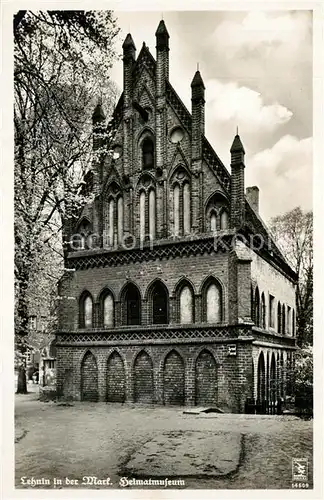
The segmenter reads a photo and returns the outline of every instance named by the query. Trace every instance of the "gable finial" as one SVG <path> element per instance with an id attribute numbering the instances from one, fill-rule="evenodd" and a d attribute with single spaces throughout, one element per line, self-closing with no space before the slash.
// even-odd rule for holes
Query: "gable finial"
<path id="1" fill-rule="evenodd" d="M 236 127 L 236 135 L 240 135 L 238 133 L 238 124 Z"/>
<path id="2" fill-rule="evenodd" d="M 199 71 L 199 62 L 197 62 L 197 71 Z"/>

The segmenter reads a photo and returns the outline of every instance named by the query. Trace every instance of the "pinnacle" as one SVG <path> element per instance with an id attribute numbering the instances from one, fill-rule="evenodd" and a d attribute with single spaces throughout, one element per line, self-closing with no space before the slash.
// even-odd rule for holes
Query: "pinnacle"
<path id="1" fill-rule="evenodd" d="M 244 155 L 245 151 L 239 135 L 237 134 L 236 133 L 234 140 L 230 149 L 230 151 L 231 153 L 236 152 L 242 152 Z"/>
<path id="2" fill-rule="evenodd" d="M 136 47 L 132 37 L 130 33 L 128 33 L 122 46 L 123 49 L 130 47 L 134 47 L 132 48 L 136 49 Z"/>
<path id="3" fill-rule="evenodd" d="M 166 35 L 168 38 L 169 36 L 167 29 L 165 25 L 164 20 L 161 20 L 158 27 L 156 32 L 155 35 L 157 36 L 162 35 Z"/>
<path id="4" fill-rule="evenodd" d="M 191 87 L 196 87 L 200 86 L 204 88 L 205 89 L 204 83 L 201 76 L 200 72 L 197 70 L 191 83 Z"/>
<path id="5" fill-rule="evenodd" d="M 94 123 L 102 121 L 104 121 L 106 117 L 101 104 L 100 101 L 95 108 L 92 116 L 92 120 Z"/>

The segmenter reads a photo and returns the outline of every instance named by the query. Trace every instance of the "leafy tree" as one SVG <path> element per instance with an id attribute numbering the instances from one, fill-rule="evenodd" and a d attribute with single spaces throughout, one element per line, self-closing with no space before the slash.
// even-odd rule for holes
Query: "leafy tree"
<path id="1" fill-rule="evenodd" d="M 119 30 L 112 12 L 58 11 L 37 12 L 19 11 L 14 17 L 14 78 L 15 186 L 15 328 L 17 348 L 23 353 L 24 339 L 28 331 L 28 295 L 31 283 L 37 278 L 37 268 L 41 260 L 44 244 L 48 245 L 59 255 L 63 256 L 62 229 L 67 220 L 76 216 L 91 197 L 84 195 L 84 178 L 93 160 L 91 153 L 92 112 L 99 99 L 104 102 L 107 112 L 113 107 L 116 95 L 116 88 L 109 80 L 109 70 L 115 58 L 114 43 Z M 25 392 L 25 388 L 18 386 L 18 392 Z"/>
<path id="2" fill-rule="evenodd" d="M 299 206 L 291 211 L 276 217 L 271 220 L 270 227 L 282 249 L 285 256 L 297 273 L 298 279 L 296 290 L 296 328 L 297 343 L 300 347 L 312 343 L 313 337 L 313 215 L 311 211 L 303 212 Z"/>

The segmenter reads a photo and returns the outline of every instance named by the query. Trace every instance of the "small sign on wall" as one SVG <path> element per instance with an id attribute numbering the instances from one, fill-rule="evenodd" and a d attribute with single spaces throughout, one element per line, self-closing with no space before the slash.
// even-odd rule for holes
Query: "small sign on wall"
<path id="1" fill-rule="evenodd" d="M 236 344 L 229 344 L 228 347 L 228 356 L 236 356 L 237 354 L 237 348 Z"/>

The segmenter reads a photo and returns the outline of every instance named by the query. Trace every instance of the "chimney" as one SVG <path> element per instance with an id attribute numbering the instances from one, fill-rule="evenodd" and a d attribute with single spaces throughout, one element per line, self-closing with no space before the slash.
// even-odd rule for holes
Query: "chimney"
<path id="1" fill-rule="evenodd" d="M 238 134 L 234 137 L 234 140 L 230 150 L 231 156 L 231 228 L 239 228 L 243 225 L 245 217 L 245 200 L 244 177 L 244 157 L 245 153 L 243 145 Z"/>
<path id="2" fill-rule="evenodd" d="M 256 214 L 259 214 L 259 189 L 257 186 L 253 186 L 251 187 L 247 187 L 246 190 L 246 197 L 249 203 L 253 209 Z"/>

